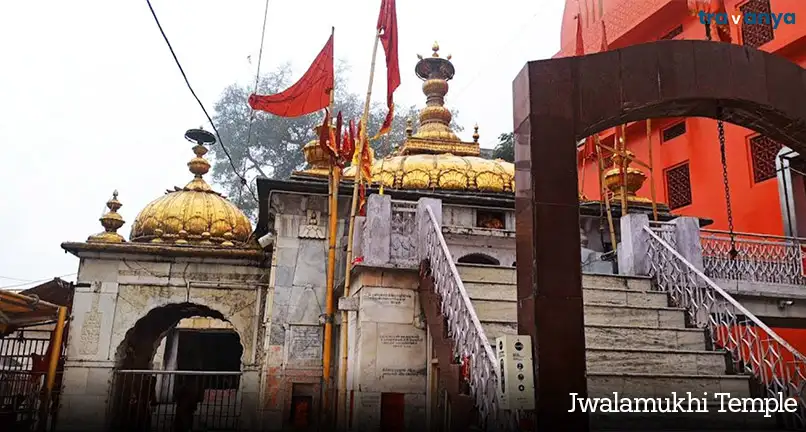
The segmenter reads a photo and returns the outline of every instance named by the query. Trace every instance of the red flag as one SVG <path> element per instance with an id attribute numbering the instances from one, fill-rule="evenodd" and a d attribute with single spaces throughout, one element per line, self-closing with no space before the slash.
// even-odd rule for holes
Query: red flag
<path id="1" fill-rule="evenodd" d="M 330 155 L 335 157 L 336 153 L 334 148 L 335 144 L 332 139 L 332 129 L 330 126 L 330 113 L 326 108 L 325 113 L 325 117 L 321 126 L 319 130 L 319 143 L 322 149 Z"/>
<path id="2" fill-rule="evenodd" d="M 340 145 L 339 143 L 341 138 L 341 134 L 343 123 L 343 119 L 341 111 L 337 114 L 335 134 L 333 136 L 332 143 L 332 147 L 335 158 L 339 160 L 340 152 Z"/>
<path id="3" fill-rule="evenodd" d="M 576 43 L 576 47 L 575 56 L 581 56 L 585 54 L 584 45 L 583 35 L 581 21 L 581 15 L 578 14 L 576 18 L 577 20 Z"/>
<path id="4" fill-rule="evenodd" d="M 306 73 L 293 85 L 281 93 L 270 95 L 260 95 L 252 94 L 248 101 L 252 109 L 268 112 L 283 117 L 297 117 L 315 112 L 328 107 L 330 100 L 330 93 L 334 86 L 333 34 L 311 65 Z"/>
<path id="5" fill-rule="evenodd" d="M 697 15 L 702 12 L 708 14 L 721 14 L 727 16 L 724 0 L 688 0 L 687 3 L 689 11 L 693 15 Z M 730 43 L 732 40 L 729 23 L 721 24 L 716 23 L 715 17 L 711 17 L 707 25 L 716 29 L 717 35 L 720 41 Z"/>
<path id="6" fill-rule="evenodd" d="M 401 82 L 398 55 L 398 37 L 395 0 L 382 0 L 380 12 L 377 24 L 377 29 L 379 33 L 379 37 L 385 51 L 387 72 L 387 103 L 389 111 L 379 131 L 373 139 L 376 139 L 390 131 L 394 113 L 393 93 L 399 86 Z"/>

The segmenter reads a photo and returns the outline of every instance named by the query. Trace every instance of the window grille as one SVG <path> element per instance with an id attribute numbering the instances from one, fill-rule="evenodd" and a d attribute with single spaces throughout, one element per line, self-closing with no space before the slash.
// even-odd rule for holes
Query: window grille
<path id="1" fill-rule="evenodd" d="M 674 125 L 670 126 L 666 128 L 662 131 L 662 142 L 666 142 L 673 139 L 686 133 L 686 125 L 685 120 Z"/>
<path id="2" fill-rule="evenodd" d="M 752 164 L 754 182 L 757 183 L 776 177 L 776 169 L 775 160 L 779 151 L 780 151 L 783 145 L 765 136 L 759 135 L 749 139 L 751 160 Z"/>
<path id="3" fill-rule="evenodd" d="M 668 204 L 670 209 L 675 209 L 692 204 L 692 199 L 690 175 L 689 162 L 684 163 L 665 170 Z"/>
<path id="4" fill-rule="evenodd" d="M 741 25 L 741 33 L 742 41 L 744 45 L 757 48 L 774 39 L 774 32 L 772 24 L 770 20 L 771 9 L 769 0 L 750 0 L 739 8 L 743 15 L 750 13 L 754 13 L 758 18 L 758 14 L 766 14 L 766 20 L 762 23 L 757 22 L 752 25 Z"/>

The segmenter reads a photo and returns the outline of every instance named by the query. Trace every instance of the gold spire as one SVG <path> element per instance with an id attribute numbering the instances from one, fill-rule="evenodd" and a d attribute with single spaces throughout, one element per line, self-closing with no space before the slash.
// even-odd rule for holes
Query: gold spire
<path id="1" fill-rule="evenodd" d="M 454 67 L 450 60 L 451 56 L 442 59 L 439 54 L 439 45 L 436 41 L 432 47 L 433 54 L 429 57 L 418 55 L 419 60 L 415 68 L 415 73 L 423 82 L 422 88 L 426 98 L 426 106 L 419 112 L 419 124 L 416 133 L 410 133 L 411 127 L 406 129 L 407 139 L 400 151 L 400 155 L 425 154 L 442 154 L 449 153 L 457 155 L 479 156 L 479 144 L 462 142 L 451 128 L 452 115 L 449 109 L 445 107 L 445 96 L 449 89 L 448 81 L 452 79 L 455 73 Z"/>
<path id="2" fill-rule="evenodd" d="M 474 143 L 478 143 L 480 136 L 478 132 L 479 127 L 477 123 L 474 126 L 474 130 L 473 139 Z"/>
<path id="3" fill-rule="evenodd" d="M 116 231 L 126 223 L 117 211 L 123 206 L 118 200 L 118 191 L 114 190 L 111 200 L 107 201 L 106 206 L 109 210 L 107 213 L 102 216 L 99 220 L 106 231 L 90 236 L 87 241 L 91 243 L 101 242 L 112 243 L 122 243 L 126 240 Z"/>

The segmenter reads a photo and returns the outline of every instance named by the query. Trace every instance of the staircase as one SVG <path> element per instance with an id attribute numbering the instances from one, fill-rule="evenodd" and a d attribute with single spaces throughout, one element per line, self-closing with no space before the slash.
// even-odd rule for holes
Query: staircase
<path id="1" fill-rule="evenodd" d="M 651 279 L 587 274 L 583 278 L 588 386 L 589 397 L 613 397 L 613 391 L 624 397 L 670 397 L 673 392 L 685 397 L 691 391 L 694 398 L 703 398 L 703 392 L 708 392 L 709 413 L 635 414 L 599 414 L 591 416 L 591 425 L 594 430 L 644 428 L 671 421 L 679 431 L 691 427 L 699 429 L 745 430 L 749 427 L 758 430 L 776 428 L 775 418 L 765 418 L 759 413 L 738 414 L 718 413 L 718 402 L 711 396 L 718 392 L 730 393 L 732 397 L 751 397 L 748 375 L 729 375 L 729 362 L 726 352 L 707 350 L 705 330 L 686 327 L 685 309 L 670 307 L 667 293 L 651 290 Z M 458 264 L 457 269 L 484 332 L 492 343 L 497 336 L 516 333 L 517 322 L 516 301 L 516 273 L 514 268 Z"/>

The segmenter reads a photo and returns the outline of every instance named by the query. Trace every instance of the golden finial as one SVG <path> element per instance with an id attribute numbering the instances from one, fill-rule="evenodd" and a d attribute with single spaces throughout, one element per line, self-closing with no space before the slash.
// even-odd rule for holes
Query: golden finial
<path id="1" fill-rule="evenodd" d="M 188 141 L 195 142 L 193 149 L 195 157 L 187 163 L 190 172 L 194 174 L 194 179 L 185 186 L 185 190 L 210 191 L 211 187 L 203 180 L 202 176 L 210 170 L 210 163 L 203 157 L 208 151 L 204 144 L 212 145 L 217 141 L 214 135 L 200 127 L 199 129 L 191 129 L 186 132 L 185 137 Z"/>
<path id="2" fill-rule="evenodd" d="M 90 236 L 87 241 L 90 242 L 97 242 L 118 243 L 125 242 L 125 239 L 116 231 L 126 223 L 117 211 L 123 206 L 118 200 L 118 193 L 116 189 L 108 202 L 107 200 L 106 207 L 110 210 L 99 219 L 99 220 L 106 231 Z"/>
<path id="3" fill-rule="evenodd" d="M 405 130 L 407 137 L 411 137 L 413 132 L 413 122 L 411 118 L 408 118 L 406 122 L 406 130 Z"/>
<path id="4" fill-rule="evenodd" d="M 473 136 L 472 136 L 475 143 L 479 143 L 478 142 L 480 136 L 478 132 L 479 127 L 477 123 L 474 126 L 474 132 Z"/>
<path id="5" fill-rule="evenodd" d="M 435 41 L 432 47 L 432 51 L 433 51 L 432 57 L 437 57 L 438 59 L 439 55 L 438 52 L 440 48 L 438 42 Z"/>

